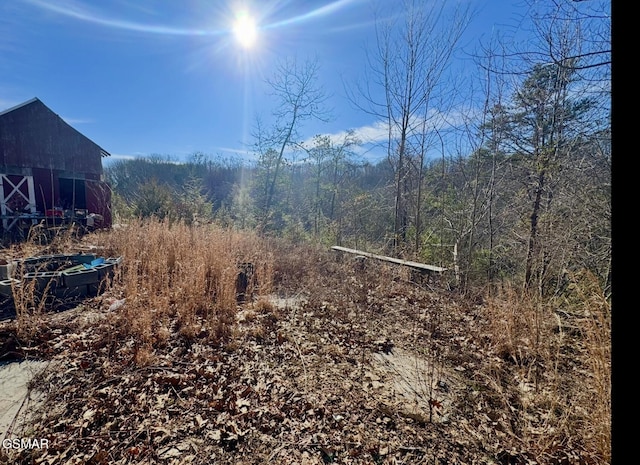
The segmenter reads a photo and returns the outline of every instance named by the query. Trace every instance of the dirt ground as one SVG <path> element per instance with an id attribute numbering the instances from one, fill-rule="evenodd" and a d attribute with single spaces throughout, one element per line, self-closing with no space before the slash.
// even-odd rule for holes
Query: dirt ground
<path id="1" fill-rule="evenodd" d="M 577 413 L 564 405 L 549 405 L 539 399 L 550 398 L 548 378 L 559 371 L 504 355 L 491 341 L 482 299 L 462 298 L 436 282 L 416 284 L 400 269 L 382 265 L 366 270 L 335 262 L 328 256 L 307 272 L 291 276 L 276 272 L 276 292 L 239 305 L 232 334 L 225 342 L 211 344 L 205 324 L 197 335 L 182 336 L 177 328 L 168 327 L 166 338 L 149 348 L 122 336 L 120 313 L 128 306 L 117 286 L 102 295 L 79 303 L 74 309 L 43 315 L 39 330 L 30 343 L 15 339 L 15 320 L 0 321 L 0 347 L 7 360 L 36 359 L 49 362 L 29 386 L 44 402 L 25 417 L 33 421 L 11 431 L 12 437 L 47 438 L 47 449 L 0 449 L 0 463 L 87 464 L 163 463 L 168 464 L 583 464 L 607 463 L 592 447 L 584 430 L 562 429 Z M 585 381 L 580 363 L 568 364 L 559 370 L 577 370 L 563 386 L 570 391 Z M 562 350 L 579 350 L 579 345 L 564 341 Z M 531 374 L 535 369 L 542 372 L 537 379 Z M 574 352 L 570 358 L 578 360 L 581 354 Z"/>

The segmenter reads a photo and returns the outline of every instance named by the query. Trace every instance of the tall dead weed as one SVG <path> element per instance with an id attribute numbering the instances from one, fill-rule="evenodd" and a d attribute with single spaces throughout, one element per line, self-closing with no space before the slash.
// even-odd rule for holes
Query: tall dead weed
<path id="1" fill-rule="evenodd" d="M 237 303 L 236 299 L 239 264 L 252 263 L 255 270 L 255 280 L 261 292 L 269 292 L 272 279 L 272 254 L 256 236 L 214 226 L 191 227 L 186 225 L 153 220 L 148 220 L 113 231 L 103 238 L 106 249 L 113 251 L 124 258 L 119 276 L 121 296 L 126 302 L 119 314 L 122 330 L 139 344 L 148 347 L 160 346 L 166 341 L 168 332 L 176 332 L 187 340 L 204 335 L 212 342 L 219 342 L 228 337 L 235 319 Z"/>

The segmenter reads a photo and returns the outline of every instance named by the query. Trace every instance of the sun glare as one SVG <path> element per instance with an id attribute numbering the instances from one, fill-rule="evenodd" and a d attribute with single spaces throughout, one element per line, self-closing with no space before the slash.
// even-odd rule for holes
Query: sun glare
<path id="1" fill-rule="evenodd" d="M 233 32 L 236 39 L 241 46 L 246 49 L 251 49 L 257 39 L 257 27 L 255 21 L 248 13 L 243 11 L 237 14 L 235 22 L 233 25 Z"/>

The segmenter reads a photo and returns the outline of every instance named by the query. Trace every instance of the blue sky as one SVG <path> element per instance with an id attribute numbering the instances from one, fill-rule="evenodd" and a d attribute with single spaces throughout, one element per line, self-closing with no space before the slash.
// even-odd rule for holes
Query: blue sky
<path id="1" fill-rule="evenodd" d="M 345 88 L 364 78 L 366 66 L 366 49 L 375 43 L 374 4 L 371 0 L 207 0 L 104 0 L 9 0 L 0 2 L 0 111 L 33 98 L 37 97 L 74 127 L 113 155 L 112 159 L 158 154 L 183 159 L 196 152 L 227 157 L 249 152 L 257 114 L 268 122 L 273 105 L 265 79 L 271 76 L 278 61 L 288 57 L 303 60 L 316 57 L 320 66 L 319 81 L 330 96 L 328 101 L 333 117 L 329 123 L 309 122 L 301 130 L 302 139 L 321 133 L 336 134 L 350 128 L 374 138 L 381 125 L 372 116 L 356 109 L 345 96 Z M 467 0 L 475 12 L 461 44 L 464 48 L 456 56 L 455 72 L 462 77 L 473 75 L 473 63 L 463 52 L 473 52 L 480 40 L 486 40 L 498 31 L 513 31 L 527 10 L 522 1 Z M 254 46 L 246 49 L 233 34 L 233 23 L 242 10 L 254 18 L 258 26 Z"/>

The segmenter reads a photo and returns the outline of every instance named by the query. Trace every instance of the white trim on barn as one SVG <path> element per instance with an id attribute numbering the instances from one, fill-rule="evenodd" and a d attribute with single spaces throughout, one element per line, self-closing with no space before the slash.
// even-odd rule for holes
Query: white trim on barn
<path id="1" fill-rule="evenodd" d="M 33 176 L 23 175 L 15 183 L 10 179 L 8 175 L 0 173 L 0 212 L 2 216 L 2 222 L 4 231 L 10 230 L 16 223 L 19 219 L 19 215 L 27 211 L 33 214 L 37 211 Z M 12 204 L 16 199 L 21 204 L 28 203 L 20 211 L 16 212 Z M 25 183 L 27 188 L 26 192 L 24 191 Z M 17 176 L 11 175 L 15 178 Z M 12 216 L 15 218 L 8 218 Z"/>

